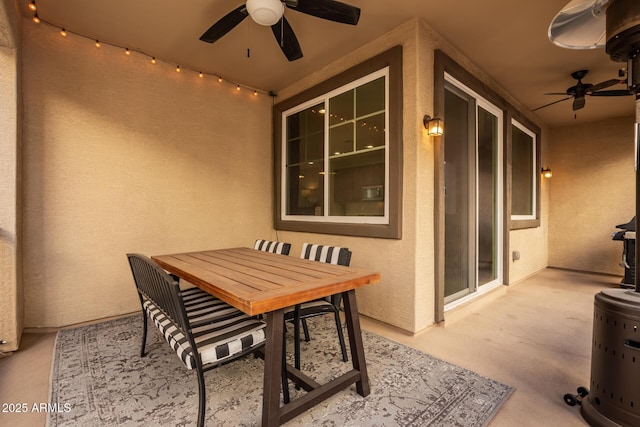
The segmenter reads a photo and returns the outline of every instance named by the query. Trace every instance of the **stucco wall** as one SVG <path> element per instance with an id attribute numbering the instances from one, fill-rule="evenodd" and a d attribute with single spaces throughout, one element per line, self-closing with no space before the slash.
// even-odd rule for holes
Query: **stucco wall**
<path id="1" fill-rule="evenodd" d="M 411 332 L 417 332 L 434 323 L 435 291 L 434 265 L 435 261 L 434 212 L 434 140 L 426 135 L 422 125 L 423 114 L 433 114 L 434 49 L 441 49 L 499 94 L 517 106 L 518 102 L 446 41 L 446 35 L 439 35 L 421 21 L 414 19 L 349 55 L 323 68 L 278 93 L 278 103 L 396 45 L 403 45 L 403 167 L 403 238 L 399 240 L 376 239 L 288 232 L 279 231 L 279 239 L 294 243 L 292 251 L 294 255 L 304 241 L 346 246 L 353 250 L 352 265 L 372 268 L 381 272 L 381 283 L 358 289 L 358 302 L 361 313 Z M 519 236 L 539 244 L 529 245 L 528 262 L 520 262 L 516 276 L 525 276 L 545 267 L 547 258 L 546 241 L 531 239 L 535 237 L 546 236 L 546 220 L 541 228 L 519 231 Z M 542 209 L 546 216 L 546 204 Z"/>
<path id="2" fill-rule="evenodd" d="M 20 41 L 18 29 L 18 12 L 13 1 L 3 0 L 0 4 L 0 179 L 0 341 L 7 342 L 0 345 L 0 352 L 14 351 L 18 348 L 23 326 L 23 290 L 21 278 L 20 255 L 20 143 L 21 138 L 20 125 L 21 102 L 20 85 L 18 72 L 20 56 Z"/>
<path id="3" fill-rule="evenodd" d="M 549 266 L 621 275 L 625 272 L 620 264 L 623 243 L 611 240 L 611 233 L 616 231 L 615 225 L 628 222 L 635 214 L 635 187 L 633 133 L 634 117 L 628 117 L 551 129 L 550 159 L 553 176 L 549 182 L 550 191 Z"/>
<path id="4" fill-rule="evenodd" d="M 236 90 L 234 86 L 188 72 L 176 73 L 173 66 L 160 63 L 153 65 L 146 58 L 104 45 L 98 50 L 91 41 L 71 34 L 63 39 L 53 27 L 24 23 L 24 64 L 22 68 L 26 109 L 25 119 L 24 276 L 27 327 L 60 326 L 140 310 L 125 253 L 140 252 L 148 255 L 235 246 L 251 246 L 256 238 L 274 238 L 272 226 L 272 190 L 271 97 Z"/>

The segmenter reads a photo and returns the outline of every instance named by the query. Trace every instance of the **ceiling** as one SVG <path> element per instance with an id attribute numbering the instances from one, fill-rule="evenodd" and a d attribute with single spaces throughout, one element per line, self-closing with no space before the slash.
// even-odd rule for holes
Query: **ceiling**
<path id="1" fill-rule="evenodd" d="M 76 0 L 36 0 L 39 16 L 44 22 L 102 42 L 154 56 L 163 61 L 183 68 L 214 75 L 260 90 L 277 92 L 309 74 L 412 19 L 417 16 L 489 75 L 502 87 L 530 110 L 564 97 L 544 94 L 550 92 L 564 92 L 576 82 L 569 75 L 575 70 L 586 69 L 590 71 L 584 82 L 594 84 L 617 77 L 618 70 L 627 64 L 611 61 L 604 49 L 572 50 L 557 47 L 548 40 L 547 33 L 550 22 L 569 0 L 393 0 L 342 0 L 362 10 L 358 26 L 352 26 L 319 19 L 287 8 L 284 15 L 293 27 L 305 57 L 289 63 L 280 50 L 270 28 L 260 26 L 248 18 L 213 45 L 198 39 L 218 19 L 242 4 L 244 0 L 118 0 L 98 1 Z M 540 110 L 534 113 L 550 127 L 569 125 L 635 114 L 633 96 L 623 97 L 587 97 L 586 107 L 573 114 L 571 99 Z M 27 0 L 18 0 L 24 16 L 32 17 Z"/>

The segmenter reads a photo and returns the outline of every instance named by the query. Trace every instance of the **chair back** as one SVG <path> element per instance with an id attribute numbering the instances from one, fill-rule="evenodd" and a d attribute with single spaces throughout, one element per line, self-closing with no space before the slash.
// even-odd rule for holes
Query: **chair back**
<path id="1" fill-rule="evenodd" d="M 189 324 L 183 302 L 178 283 L 169 276 L 162 268 L 149 258 L 140 254 L 127 254 L 127 255 L 138 293 L 142 299 L 148 299 L 157 307 L 178 327 L 184 332 L 189 331 Z"/>
<path id="2" fill-rule="evenodd" d="M 289 255 L 291 245 L 290 243 L 267 241 L 269 240 L 256 240 L 254 247 L 254 249 L 272 253 L 285 255 Z"/>
<path id="3" fill-rule="evenodd" d="M 352 252 L 348 248 L 340 247 L 318 245 L 314 244 L 304 243 L 301 252 L 301 258 L 337 265 L 349 266 Z"/>

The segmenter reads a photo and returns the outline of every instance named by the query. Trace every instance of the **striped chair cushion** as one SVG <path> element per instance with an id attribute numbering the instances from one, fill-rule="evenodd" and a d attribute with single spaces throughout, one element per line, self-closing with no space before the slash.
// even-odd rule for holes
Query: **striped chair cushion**
<path id="1" fill-rule="evenodd" d="M 306 259 L 338 265 L 350 266 L 351 251 L 347 248 L 345 248 L 330 246 L 326 246 L 314 244 L 304 243 L 302 249 L 300 257 Z"/>
<path id="2" fill-rule="evenodd" d="M 256 240 L 254 247 L 255 249 L 267 252 L 275 253 L 277 254 L 288 255 L 290 250 L 291 245 L 290 243 L 267 241 L 269 240 Z"/>
<path id="3" fill-rule="evenodd" d="M 192 332 L 203 366 L 213 363 L 220 363 L 234 355 L 262 344 L 265 340 L 265 323 L 248 316 L 235 308 L 197 288 L 192 288 L 182 291 L 186 311 L 192 328 Z M 149 300 L 145 300 L 143 306 L 149 317 L 154 323 L 188 369 L 194 369 L 196 365 L 194 356 L 188 340 L 170 319 Z"/>

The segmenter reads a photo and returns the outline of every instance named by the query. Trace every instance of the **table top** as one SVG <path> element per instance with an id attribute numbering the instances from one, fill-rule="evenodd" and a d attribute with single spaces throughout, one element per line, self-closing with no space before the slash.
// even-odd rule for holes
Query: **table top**
<path id="1" fill-rule="evenodd" d="M 247 248 L 233 248 L 195 252 L 154 256 L 150 257 L 164 269 L 197 286 L 250 315 L 255 315 L 283 308 L 322 297 L 339 293 L 380 281 L 380 273 L 357 268 L 341 266 L 260 251 Z"/>

